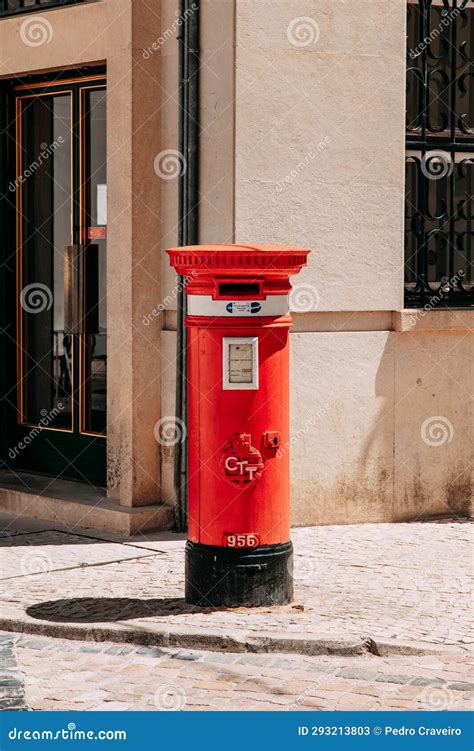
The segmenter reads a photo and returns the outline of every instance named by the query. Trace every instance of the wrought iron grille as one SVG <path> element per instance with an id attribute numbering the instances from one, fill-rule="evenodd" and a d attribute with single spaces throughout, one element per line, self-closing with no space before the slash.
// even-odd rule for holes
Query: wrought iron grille
<path id="1" fill-rule="evenodd" d="M 407 31 L 406 209 L 405 216 L 405 306 L 410 307 L 459 307 L 474 306 L 473 242 L 474 224 L 473 205 L 474 121 L 474 99 L 471 83 L 474 72 L 472 57 L 474 49 L 474 0 L 410 0 L 408 4 Z"/>
<path id="2" fill-rule="evenodd" d="M 32 12 L 36 10 L 44 10 L 50 8 L 56 8 L 81 2 L 84 0 L 0 0 L 0 17 L 2 17 L 22 13 Z"/>

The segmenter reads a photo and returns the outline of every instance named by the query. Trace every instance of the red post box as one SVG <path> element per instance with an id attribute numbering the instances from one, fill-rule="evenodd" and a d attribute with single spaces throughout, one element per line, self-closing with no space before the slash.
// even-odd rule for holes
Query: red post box
<path id="1" fill-rule="evenodd" d="M 288 603 L 292 599 L 293 589 L 289 512 L 289 331 L 291 324 L 289 306 L 290 276 L 299 272 L 306 263 L 309 250 L 280 246 L 206 245 L 168 249 L 171 265 L 186 278 L 188 349 L 188 483 L 189 529 L 186 550 L 186 602 L 206 606 L 249 606 Z"/>

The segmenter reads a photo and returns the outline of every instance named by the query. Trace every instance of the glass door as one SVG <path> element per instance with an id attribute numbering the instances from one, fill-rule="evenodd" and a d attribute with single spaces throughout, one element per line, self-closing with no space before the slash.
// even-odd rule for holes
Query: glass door
<path id="1" fill-rule="evenodd" d="M 9 454 L 10 463 L 15 467 L 102 484 L 105 480 L 107 328 L 106 313 L 106 236 L 107 214 L 106 149 L 106 93 L 104 75 L 33 84 L 22 84 L 15 87 L 16 107 L 16 194 L 17 364 L 15 447 Z"/>

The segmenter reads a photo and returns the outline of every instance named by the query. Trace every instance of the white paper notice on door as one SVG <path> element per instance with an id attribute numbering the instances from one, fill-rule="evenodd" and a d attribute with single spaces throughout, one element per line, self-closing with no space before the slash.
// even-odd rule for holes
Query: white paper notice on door
<path id="1" fill-rule="evenodd" d="M 107 226 L 107 184 L 97 184 L 97 226 Z"/>

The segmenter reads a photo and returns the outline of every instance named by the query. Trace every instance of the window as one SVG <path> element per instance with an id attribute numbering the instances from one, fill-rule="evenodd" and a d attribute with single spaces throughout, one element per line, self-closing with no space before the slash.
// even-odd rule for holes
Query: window
<path id="1" fill-rule="evenodd" d="M 473 204 L 474 122 L 474 98 L 472 92 L 474 37 L 473 0 L 410 0 L 408 4 L 407 33 L 406 209 L 405 216 L 405 306 L 410 307 L 474 307 L 474 287 L 472 259 L 474 223 Z"/>
<path id="2" fill-rule="evenodd" d="M 44 10 L 48 8 L 55 8 L 80 2 L 83 0 L 0 0 L 0 16 L 12 15 L 13 14 L 38 10 Z M 36 37 L 34 41 L 38 41 Z"/>

